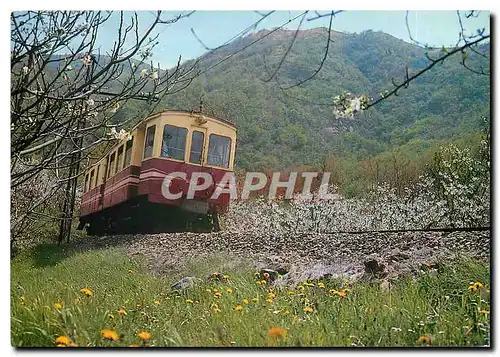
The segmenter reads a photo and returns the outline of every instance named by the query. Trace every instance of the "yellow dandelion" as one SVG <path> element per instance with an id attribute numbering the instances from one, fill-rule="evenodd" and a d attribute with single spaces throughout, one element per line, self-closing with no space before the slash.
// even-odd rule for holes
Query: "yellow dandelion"
<path id="1" fill-rule="evenodd" d="M 286 330 L 276 326 L 272 327 L 268 330 L 268 335 L 273 339 L 281 339 L 286 337 L 287 332 Z"/>
<path id="2" fill-rule="evenodd" d="M 344 290 L 339 291 L 337 294 L 342 297 L 343 297 L 347 296 L 347 292 L 344 288 Z"/>
<path id="3" fill-rule="evenodd" d="M 252 302 L 259 302 L 259 298 L 252 298 L 252 300 L 251 298 Z"/>
<path id="4" fill-rule="evenodd" d="M 426 335 L 423 335 L 419 337 L 417 341 L 419 344 L 423 344 L 423 343 L 427 344 L 431 344 L 431 340 L 430 336 Z"/>
<path id="5" fill-rule="evenodd" d="M 158 300 L 156 300 L 153 302 L 157 305 L 160 305 L 162 303 Z"/>
<path id="6" fill-rule="evenodd" d="M 146 341 L 150 339 L 151 338 L 151 334 L 149 332 L 143 331 L 139 333 L 138 332 L 138 336 L 141 340 Z"/>
<path id="7" fill-rule="evenodd" d="M 233 290 L 230 288 L 229 288 L 226 290 L 228 294 L 232 294 Z"/>
<path id="8" fill-rule="evenodd" d="M 66 336 L 58 336 L 55 341 L 56 345 L 61 345 L 66 346 L 70 344 L 71 343 L 70 339 Z"/>
<path id="9" fill-rule="evenodd" d="M 268 298 L 267 300 L 266 298 L 266 302 L 271 303 L 273 303 L 273 299 Z"/>
<path id="10" fill-rule="evenodd" d="M 242 311 L 244 309 L 242 305 L 238 305 L 234 307 L 234 310 L 237 311 Z"/>
<path id="11" fill-rule="evenodd" d="M 313 312 L 313 308 L 309 306 L 305 306 L 307 307 L 304 307 L 303 311 L 306 312 Z"/>
<path id="12" fill-rule="evenodd" d="M 259 280 L 257 283 L 260 285 L 266 285 L 266 280 Z"/>
<path id="13" fill-rule="evenodd" d="M 23 305 L 25 304 L 25 297 L 24 296 L 20 296 L 19 299 L 20 304 Z"/>
<path id="14" fill-rule="evenodd" d="M 119 337 L 116 331 L 107 329 L 105 329 L 101 331 L 102 335 L 103 338 L 108 340 L 117 341 L 119 340 Z"/>
<path id="15" fill-rule="evenodd" d="M 276 294 L 272 292 L 269 292 L 267 296 L 269 299 L 274 299 L 276 296 Z"/>
<path id="16" fill-rule="evenodd" d="M 57 344 L 56 347 L 67 347 L 67 345 L 61 344 Z"/>
<path id="17" fill-rule="evenodd" d="M 475 282 L 473 286 L 477 289 L 479 289 L 483 287 L 484 285 L 480 282 Z"/>
<path id="18" fill-rule="evenodd" d="M 229 276 L 227 275 L 223 275 L 222 278 L 224 280 L 229 280 Z"/>
<path id="19" fill-rule="evenodd" d="M 483 310 L 485 309 L 481 310 L 478 312 L 484 314 L 489 314 L 489 311 L 487 310 Z"/>
<path id="20" fill-rule="evenodd" d="M 55 308 L 59 310 L 62 309 L 62 303 L 57 302 L 57 303 L 54 304 Z"/>
<path id="21" fill-rule="evenodd" d="M 80 290 L 80 294 L 81 293 L 86 296 L 89 297 L 93 296 L 93 294 L 92 290 L 91 290 L 87 288 L 83 288 Z"/>
<path id="22" fill-rule="evenodd" d="M 325 284 L 322 282 L 318 282 L 318 284 L 317 284 L 319 288 L 325 288 Z"/>
<path id="23" fill-rule="evenodd" d="M 248 299 L 244 299 L 243 302 L 243 304 L 248 305 L 249 303 Z"/>
<path id="24" fill-rule="evenodd" d="M 120 308 L 120 310 L 118 311 L 120 315 L 124 316 L 122 315 L 127 315 L 127 313 L 125 309 L 124 308 Z"/>
<path id="25" fill-rule="evenodd" d="M 193 302 L 193 300 L 191 299 L 186 299 L 185 302 L 188 303 L 192 304 Z"/>
<path id="26" fill-rule="evenodd" d="M 215 292 L 214 295 L 214 297 L 218 298 L 222 296 L 223 295 L 219 292 Z"/>

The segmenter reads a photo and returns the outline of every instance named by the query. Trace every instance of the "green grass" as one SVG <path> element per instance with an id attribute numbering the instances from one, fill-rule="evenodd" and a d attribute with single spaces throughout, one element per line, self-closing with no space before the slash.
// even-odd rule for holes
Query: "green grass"
<path id="1" fill-rule="evenodd" d="M 340 281 L 324 280 L 325 288 L 304 285 L 294 290 L 283 288 L 273 290 L 276 297 L 268 301 L 269 285 L 259 285 L 250 265 L 243 260 L 238 264 L 225 266 L 230 281 L 204 282 L 194 288 L 178 293 L 171 292 L 170 286 L 179 276 L 196 275 L 204 278 L 212 272 L 224 266 L 224 257 L 195 261 L 188 265 L 185 272 L 169 276 L 153 276 L 141 267 L 140 263 L 127 257 L 122 250 L 115 248 L 82 252 L 73 252 L 48 245 L 12 260 L 11 291 L 11 337 L 13 346 L 54 346 L 57 336 L 66 336 L 79 346 L 127 346 L 140 343 L 138 333 L 144 330 L 152 334 L 147 346 L 419 346 L 419 336 L 430 335 L 433 346 L 482 346 L 489 343 L 489 315 L 479 311 L 490 310 L 488 300 L 484 293 L 489 287 L 489 264 L 468 259 L 442 264 L 438 276 L 422 273 L 418 279 L 402 279 L 393 283 L 389 290 L 382 290 L 379 284 L 357 283 L 350 286 L 346 297 L 330 294 L 329 289 L 339 290 L 348 287 Z M 120 336 L 118 342 L 103 340 L 101 332 L 104 328 L 116 331 Z M 274 325 L 286 331 L 286 337 L 273 339 L 267 334 Z M 475 293 L 468 290 L 470 281 L 481 281 L 485 286 Z M 86 297 L 80 291 L 83 287 L 93 290 L 93 297 Z M 128 314 L 121 316 L 117 311 L 123 307 Z M 221 293 L 221 297 L 214 297 L 214 288 Z M 242 312 L 233 309 L 238 305 L 243 306 Z M 303 311 L 306 306 L 312 307 L 312 312 Z M 55 307 L 56 302 L 62 304 L 61 310 Z M 247 306 L 243 299 L 250 300 Z"/>

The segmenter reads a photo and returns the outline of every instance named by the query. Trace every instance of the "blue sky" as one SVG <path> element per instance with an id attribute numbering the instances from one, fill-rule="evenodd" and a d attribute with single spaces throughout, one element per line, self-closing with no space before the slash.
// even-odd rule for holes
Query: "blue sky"
<path id="1" fill-rule="evenodd" d="M 195 58 L 206 52 L 205 48 L 196 40 L 191 31 L 191 27 L 208 47 L 218 47 L 261 17 L 254 11 L 197 11 L 188 18 L 182 19 L 170 26 L 160 25 L 156 33 L 160 33 L 159 39 L 160 43 L 154 50 L 152 58 L 155 62 L 159 62 L 162 68 L 171 67 L 176 63 L 179 55 L 183 55 L 183 60 Z M 366 30 L 382 31 L 406 41 L 410 41 L 405 20 L 406 11 L 347 11 L 336 15 L 333 21 L 333 29 L 338 31 L 356 33 Z M 435 46 L 447 46 L 454 45 L 458 38 L 459 26 L 456 11 L 409 11 L 409 23 L 412 36 L 420 42 Z M 303 11 L 277 11 L 260 23 L 257 30 L 276 27 L 299 15 Z M 485 28 L 489 34 L 489 11 L 482 11 L 477 18 L 466 19 L 462 16 L 467 33 L 473 33 L 479 28 Z M 99 35 L 99 42 L 104 47 L 110 47 L 116 36 L 116 21 L 109 21 Z M 304 21 L 301 28 L 327 27 L 330 18 L 326 17 L 312 21 Z M 141 28 L 151 23 L 154 18 L 154 12 L 142 11 L 138 13 Z M 284 27 L 290 29 L 296 29 L 299 23 L 300 18 Z M 164 12 L 163 19 L 172 18 L 180 12 Z M 306 18 L 315 17 L 314 12 L 310 11 Z"/>

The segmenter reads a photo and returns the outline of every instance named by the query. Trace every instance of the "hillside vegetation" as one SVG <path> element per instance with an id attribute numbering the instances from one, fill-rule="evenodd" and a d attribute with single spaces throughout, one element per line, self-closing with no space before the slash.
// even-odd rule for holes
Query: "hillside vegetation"
<path id="1" fill-rule="evenodd" d="M 366 31 L 360 34 L 334 33 L 329 53 L 322 69 L 314 79 L 298 87 L 283 92 L 276 81 L 264 81 L 277 66 L 292 38 L 294 32 L 284 30 L 274 33 L 199 77 L 184 91 L 167 97 L 157 108 L 198 108 L 202 96 L 207 110 L 236 121 L 239 138 L 236 158 L 238 167 L 242 169 L 280 168 L 301 165 L 322 165 L 326 156 L 353 156 L 357 159 L 366 158 L 405 145 L 422 151 L 439 141 L 455 139 L 488 126 L 481 117 L 489 118 L 490 96 L 490 78 L 467 71 L 460 63 L 460 56 L 452 57 L 419 78 L 408 89 L 367 111 L 356 120 L 347 123 L 347 130 L 336 131 L 339 123 L 332 117 L 332 97 L 346 91 L 359 95 L 366 94 L 376 98 L 386 89 L 391 89 L 391 78 L 401 79 L 408 64 L 410 74 L 426 65 L 425 49 L 403 41 L 381 32 Z M 323 55 L 326 38 L 326 28 L 301 31 L 289 55 L 278 73 L 277 79 L 283 87 L 296 83 L 310 75 L 319 64 Z M 202 62 L 205 67 L 212 65 L 264 34 L 266 29 L 232 43 L 205 57 Z M 473 64 L 480 60 L 472 53 L 469 58 Z M 489 56 L 489 43 L 480 49 Z"/>

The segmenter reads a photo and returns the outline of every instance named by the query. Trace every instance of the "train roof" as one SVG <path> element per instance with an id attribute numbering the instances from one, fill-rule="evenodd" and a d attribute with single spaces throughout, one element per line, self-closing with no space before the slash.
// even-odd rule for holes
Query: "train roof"
<path id="1" fill-rule="evenodd" d="M 182 110 L 173 109 L 169 110 L 165 110 L 153 113 L 146 117 L 140 120 L 131 130 L 132 131 L 145 122 L 156 117 L 161 114 L 166 113 L 174 113 L 191 114 L 191 115 L 195 114 L 199 115 L 201 114 L 211 119 L 215 119 L 215 120 L 228 125 L 232 127 L 236 130 L 236 124 L 233 122 L 229 120 L 220 118 L 206 113 L 203 113 L 199 111 L 190 111 Z"/>

